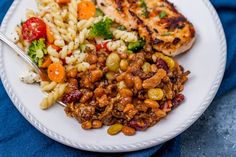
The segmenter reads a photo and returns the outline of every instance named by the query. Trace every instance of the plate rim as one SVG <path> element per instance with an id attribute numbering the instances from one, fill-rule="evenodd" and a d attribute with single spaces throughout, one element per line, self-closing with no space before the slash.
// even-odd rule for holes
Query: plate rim
<path id="1" fill-rule="evenodd" d="M 210 12 L 216 25 L 217 29 L 219 33 L 220 41 L 220 54 L 221 58 L 218 70 L 217 76 L 210 87 L 209 94 L 205 96 L 197 111 L 189 117 L 188 121 L 184 123 L 177 128 L 161 138 L 154 138 L 151 140 L 145 140 L 141 142 L 131 144 L 121 145 L 108 145 L 96 144 L 98 145 L 92 144 L 83 144 L 74 142 L 55 132 L 47 128 L 41 123 L 25 108 L 23 104 L 18 98 L 15 94 L 10 85 L 7 79 L 4 68 L 2 52 L 2 43 L 0 43 L 0 76 L 4 87 L 7 93 L 14 105 L 23 116 L 39 131 L 52 139 L 65 145 L 79 149 L 96 152 L 127 152 L 139 150 L 151 147 L 157 145 L 161 144 L 175 137 L 180 134 L 193 124 L 203 113 L 207 108 L 210 104 L 214 98 L 219 88 L 223 78 L 226 65 L 227 51 L 227 47 L 225 35 L 222 24 L 217 13 L 215 9 L 209 0 L 202 0 L 203 2 Z M 20 0 L 14 0 L 10 8 L 5 16 L 3 20 L 0 28 L 3 33 L 6 28 L 8 21 L 19 4 Z"/>

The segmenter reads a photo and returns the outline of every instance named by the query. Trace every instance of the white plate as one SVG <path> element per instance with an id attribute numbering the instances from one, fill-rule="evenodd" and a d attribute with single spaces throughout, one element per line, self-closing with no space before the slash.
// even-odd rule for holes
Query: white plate
<path id="1" fill-rule="evenodd" d="M 208 106 L 214 97 L 217 91 L 222 79 L 225 67 L 226 59 L 226 42 L 222 26 L 214 9 L 208 0 L 171 0 L 177 7 L 195 26 L 197 33 L 197 41 L 193 48 L 186 54 L 178 58 L 181 64 L 192 72 L 189 80 L 185 88 L 184 93 L 187 99 L 184 103 L 153 127 L 144 132 L 138 132 L 135 136 L 127 137 L 121 134 L 114 136 L 109 136 L 106 132 L 106 126 L 102 129 L 87 131 L 81 129 L 80 125 L 73 119 L 67 117 L 60 105 L 56 105 L 48 111 L 42 111 L 39 107 L 39 103 L 43 97 L 39 87 L 30 85 L 23 84 L 19 79 L 20 74 L 27 70 L 25 63 L 18 57 L 5 45 L 1 45 L 0 62 L 0 72 L 2 81 L 7 92 L 16 107 L 27 120 L 36 128 L 44 134 L 57 141 L 69 146 L 85 150 L 104 152 L 121 152 L 139 150 L 160 144 L 176 136 L 188 128 L 194 122 L 198 119 Z M 15 0 L 3 21 L 1 29 L 8 37 L 14 31 L 14 27 L 21 22 L 22 18 L 25 17 L 25 10 L 28 8 L 36 8 L 34 1 L 24 0 Z"/>

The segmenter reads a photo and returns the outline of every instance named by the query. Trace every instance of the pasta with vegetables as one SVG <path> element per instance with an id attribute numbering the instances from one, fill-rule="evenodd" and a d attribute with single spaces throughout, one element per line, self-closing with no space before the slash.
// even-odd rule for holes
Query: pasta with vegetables
<path id="1" fill-rule="evenodd" d="M 37 0 L 38 11 L 28 10 L 26 14 L 26 19 L 16 27 L 16 32 L 18 36 L 15 41 L 19 47 L 25 50 L 28 55 L 37 65 L 42 71 L 44 75 L 38 75 L 32 71 L 26 75 L 21 77 L 22 81 L 29 84 L 35 83 L 39 83 L 42 91 L 47 93 L 45 97 L 40 104 L 40 108 L 44 110 L 48 109 L 54 105 L 57 101 L 61 101 L 66 104 L 65 113 L 69 116 L 74 118 L 80 123 L 82 128 L 86 130 L 91 129 L 96 129 L 106 126 L 110 126 L 107 131 L 109 135 L 115 135 L 121 132 L 127 136 L 133 135 L 138 131 L 142 131 L 154 125 L 185 100 L 185 96 L 181 94 L 188 79 L 189 71 L 185 71 L 183 67 L 174 59 L 166 54 L 166 46 L 162 52 L 162 46 L 154 46 L 154 43 L 160 42 L 161 44 L 166 41 L 153 38 L 152 30 L 146 25 L 146 30 L 150 35 L 150 39 L 143 35 L 143 30 L 131 28 L 113 16 L 122 12 L 124 8 L 116 8 L 114 15 L 107 14 L 103 6 L 91 0 Z M 146 21 L 141 19 L 150 17 L 148 13 L 140 15 L 135 13 L 134 10 L 130 11 L 131 17 L 127 23 L 136 22 L 144 26 Z M 169 15 L 156 18 L 162 21 L 170 16 Z M 176 38 L 171 44 L 177 44 L 177 40 L 181 40 Z M 159 4 L 167 2 L 165 1 L 157 0 Z"/>

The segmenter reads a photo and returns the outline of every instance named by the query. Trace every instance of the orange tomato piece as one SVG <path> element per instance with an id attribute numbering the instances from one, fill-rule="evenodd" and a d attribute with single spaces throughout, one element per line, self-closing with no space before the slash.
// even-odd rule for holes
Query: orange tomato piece
<path id="1" fill-rule="evenodd" d="M 78 8 L 78 18 L 81 19 L 89 19 L 91 17 L 95 16 L 96 10 L 96 8 L 93 2 L 89 1 L 85 1 L 87 0 L 83 1 L 82 0 L 79 4 L 78 2 L 77 10 Z"/>
<path id="2" fill-rule="evenodd" d="M 63 65 L 61 63 L 57 62 L 55 63 L 53 63 L 49 65 L 47 72 L 48 72 L 48 76 L 51 81 L 55 81 L 55 82 L 59 83 L 63 81 L 65 77 L 65 69 Z"/>
<path id="3" fill-rule="evenodd" d="M 46 34 L 48 43 L 52 44 L 53 42 L 54 44 L 54 38 L 53 34 L 48 26 L 46 26 Z"/>
<path id="4" fill-rule="evenodd" d="M 44 60 L 42 66 L 41 64 L 41 68 L 47 68 L 52 62 L 49 56 L 46 56 Z"/>

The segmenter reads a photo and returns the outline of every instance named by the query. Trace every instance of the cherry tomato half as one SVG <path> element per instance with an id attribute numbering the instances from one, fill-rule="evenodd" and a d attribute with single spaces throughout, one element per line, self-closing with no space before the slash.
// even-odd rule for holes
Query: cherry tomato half
<path id="1" fill-rule="evenodd" d="M 96 45 L 96 50 L 99 51 L 99 50 L 104 49 L 105 51 L 109 51 L 107 47 L 107 44 L 110 42 L 108 41 L 104 42 L 101 43 Z"/>
<path id="2" fill-rule="evenodd" d="M 22 27 L 22 31 L 23 39 L 28 41 L 31 42 L 31 41 L 46 37 L 46 25 L 43 20 L 40 19 L 35 17 L 33 17 L 27 20 L 27 21 L 23 23 Z"/>

